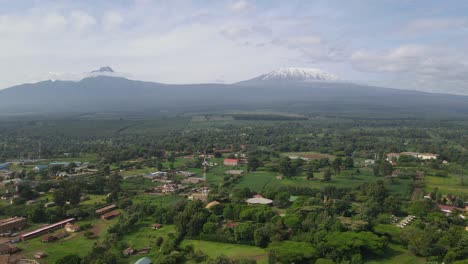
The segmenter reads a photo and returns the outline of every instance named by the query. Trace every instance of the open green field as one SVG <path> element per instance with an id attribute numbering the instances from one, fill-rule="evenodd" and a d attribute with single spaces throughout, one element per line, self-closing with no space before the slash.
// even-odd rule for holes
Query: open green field
<path id="1" fill-rule="evenodd" d="M 184 240 L 182 244 L 184 245 L 191 244 L 194 246 L 195 250 L 199 249 L 210 257 L 216 257 L 222 255 L 227 256 L 231 258 L 252 258 L 257 260 L 257 263 L 268 263 L 268 257 L 267 250 L 257 247 L 246 245 L 233 244 L 214 242 L 209 241 L 193 240 Z"/>
<path id="2" fill-rule="evenodd" d="M 43 243 L 41 240 L 44 235 L 42 235 L 26 241 L 18 243 L 18 246 L 21 250 L 19 254 L 29 259 L 33 259 L 33 255 L 39 252 L 47 253 L 48 257 L 38 262 L 43 263 L 52 263 L 64 256 L 71 254 L 77 254 L 81 256 L 86 255 L 96 241 L 102 239 L 109 226 L 116 222 L 117 218 L 108 221 L 97 219 L 89 221 L 83 221 L 75 223 L 78 225 L 83 225 L 90 222 L 93 226 L 89 231 L 93 231 L 97 237 L 96 239 L 88 239 L 84 237 L 84 230 L 76 233 L 71 233 L 69 236 L 55 242 L 47 243 Z M 51 234 L 62 232 L 64 232 L 63 228 L 55 231 Z"/>
<path id="3" fill-rule="evenodd" d="M 456 176 L 450 173 L 448 177 L 425 176 L 424 180 L 426 188 L 425 189 L 426 193 L 434 190 L 434 188 L 438 188 L 442 193 L 446 194 L 461 195 L 461 194 L 468 195 L 468 178 L 467 176 Z M 461 185 L 462 177 L 464 177 L 463 181 L 465 185 Z"/>
<path id="4" fill-rule="evenodd" d="M 173 225 L 164 226 L 157 230 L 152 229 L 151 226 L 155 222 L 150 220 L 152 219 L 147 218 L 146 219 L 140 220 L 137 226 L 137 230 L 128 235 L 124 236 L 121 243 L 121 251 L 128 247 L 131 247 L 137 250 L 144 248 L 150 248 L 149 254 L 143 255 L 135 255 L 128 258 L 128 263 L 133 263 L 140 258 L 144 256 L 154 260 L 158 256 L 159 252 L 155 247 L 156 238 L 160 237 L 167 238 L 169 233 L 176 233 Z M 116 252 L 116 254 L 121 254 L 121 252 Z"/>
<path id="5" fill-rule="evenodd" d="M 342 188 L 354 188 L 365 182 L 374 182 L 378 180 L 383 180 L 383 177 L 375 177 L 372 173 L 370 169 L 361 169 L 359 174 L 352 170 L 344 171 L 337 175 L 333 175 L 331 182 L 323 182 L 320 180 L 322 177 L 321 173 L 314 173 L 315 180 L 307 180 L 305 175 L 300 175 L 287 180 L 286 178 L 278 179 L 276 177 L 278 173 L 266 171 L 258 171 L 249 173 L 244 176 L 239 183 L 234 186 L 239 187 L 248 187 L 257 192 L 261 192 L 264 188 L 269 187 L 291 186 L 304 187 L 308 187 L 322 189 L 328 186 L 334 186 Z M 402 197 L 409 198 L 411 194 L 411 184 L 412 180 L 406 179 L 398 179 L 391 182 L 385 182 L 388 189 L 393 193 Z"/>
<path id="6" fill-rule="evenodd" d="M 420 257 L 418 257 L 410 253 L 407 249 L 400 245 L 393 244 L 389 244 L 389 248 L 386 253 L 385 257 L 382 258 L 377 260 L 372 260 L 365 263 L 370 264 L 391 264 L 395 263 L 402 264 L 413 264 L 426 263 L 425 259 Z"/>
<path id="7" fill-rule="evenodd" d="M 144 194 L 140 194 L 133 197 L 132 198 L 132 202 L 135 204 L 140 204 L 145 203 L 154 205 L 173 204 L 186 199 L 184 196 L 178 195 L 156 195 Z"/>

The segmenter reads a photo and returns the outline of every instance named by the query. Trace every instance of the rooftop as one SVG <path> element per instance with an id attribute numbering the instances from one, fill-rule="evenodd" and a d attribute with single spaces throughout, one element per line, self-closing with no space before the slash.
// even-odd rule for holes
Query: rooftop
<path id="1" fill-rule="evenodd" d="M 246 200 L 246 202 L 249 204 L 269 204 L 273 203 L 273 200 L 272 200 L 265 198 L 251 198 Z"/>

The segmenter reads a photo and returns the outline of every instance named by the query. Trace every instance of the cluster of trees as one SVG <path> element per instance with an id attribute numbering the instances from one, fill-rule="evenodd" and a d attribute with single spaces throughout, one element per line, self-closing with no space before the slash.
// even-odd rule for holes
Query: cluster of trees
<path id="1" fill-rule="evenodd" d="M 136 130 L 134 134 L 128 133 L 96 133 L 95 137 L 86 133 L 79 133 L 80 122 L 72 124 L 77 128 L 70 132 L 64 125 L 63 131 L 59 133 L 60 127 L 42 134 L 37 131 L 37 124 L 17 123 L 0 123 L 0 161 L 20 157 L 38 157 L 38 146 L 41 145 L 41 157 L 62 156 L 64 152 L 79 153 L 98 153 L 105 163 L 115 163 L 140 157 L 147 159 L 164 157 L 167 151 L 190 154 L 195 152 L 214 153 L 213 148 L 223 148 L 247 144 L 254 150 L 260 147 L 272 151 L 284 152 L 313 150 L 340 156 L 371 158 L 380 153 L 405 151 L 409 149 L 440 154 L 440 158 L 466 165 L 468 160 L 466 130 L 464 123 L 441 122 L 435 127 L 433 122 L 421 120 L 349 120 L 349 122 L 337 122 L 324 119 L 318 120 L 279 122 L 274 124 L 258 122 L 248 127 L 237 125 L 220 126 L 215 129 L 208 127 L 186 127 L 182 129 L 175 127 L 172 133 L 164 132 L 141 134 L 146 132 Z M 102 130 L 106 132 L 119 124 L 110 122 L 104 123 L 109 127 Z M 87 123 L 83 122 L 82 126 L 87 129 Z M 50 126 L 56 126 L 53 121 Z"/>

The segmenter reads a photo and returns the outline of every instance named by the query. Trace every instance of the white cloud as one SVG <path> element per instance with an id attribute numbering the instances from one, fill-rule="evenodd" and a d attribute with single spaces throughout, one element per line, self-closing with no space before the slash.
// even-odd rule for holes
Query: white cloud
<path id="1" fill-rule="evenodd" d="M 442 49 L 428 46 L 416 45 L 404 45 L 396 48 L 382 51 L 358 51 L 352 54 L 351 59 L 352 65 L 357 69 L 361 71 L 380 74 L 387 74 L 388 81 L 379 82 L 383 85 L 391 87 L 406 88 L 436 92 L 451 92 L 461 94 L 468 94 L 468 90 L 460 89 L 468 86 L 468 64 L 459 61 L 463 61 L 456 52 L 446 49 Z"/>
<path id="2" fill-rule="evenodd" d="M 77 29 L 79 30 L 83 30 L 95 25 L 96 23 L 96 19 L 92 16 L 86 13 L 87 12 L 77 11 L 73 11 L 70 15 L 71 24 Z"/>
<path id="3" fill-rule="evenodd" d="M 468 76 L 466 69 L 467 48 L 462 45 L 468 38 L 447 39 L 433 38 L 434 44 L 425 39 L 411 39 L 419 45 L 404 45 L 409 39 L 401 34 L 384 34 L 377 32 L 386 22 L 385 18 L 379 19 L 375 26 L 365 30 L 358 28 L 375 18 L 361 18 L 352 13 L 311 1 L 281 1 L 255 6 L 253 1 L 239 0 L 210 1 L 208 5 L 199 1 L 190 2 L 181 0 L 162 1 L 140 0 L 95 3 L 91 1 L 34 1 L 30 8 L 6 9 L 2 7 L 0 14 L 0 72 L 4 73 L 0 79 L 0 89 L 15 84 L 47 78 L 79 78 L 80 74 L 66 74 L 66 72 L 88 72 L 103 65 L 109 65 L 118 71 L 132 72 L 136 79 L 173 83 L 210 82 L 222 79 L 227 82 L 240 81 L 277 68 L 287 66 L 324 67 L 331 72 L 341 69 L 340 76 L 378 76 L 385 80 L 399 80 L 400 88 L 416 84 L 426 87 L 467 87 L 464 76 Z M 436 29 L 464 33 L 466 18 L 420 19 L 406 23 L 406 31 L 432 32 Z M 48 74 L 50 70 L 61 74 Z M 385 26 L 394 29 L 394 24 Z M 458 44 L 447 47 L 447 43 Z"/>
<path id="4" fill-rule="evenodd" d="M 234 2 L 229 5 L 229 8 L 234 11 L 241 11 L 245 10 L 249 7 L 249 3 L 245 0 L 239 0 Z"/>
<path id="5" fill-rule="evenodd" d="M 110 30 L 116 28 L 121 25 L 124 21 L 124 19 L 122 15 L 118 12 L 114 11 L 108 11 L 110 12 L 106 12 L 104 16 L 102 21 L 103 27 L 106 30 Z"/>
<path id="6" fill-rule="evenodd" d="M 404 32 L 412 34 L 416 33 L 420 33 L 423 31 L 436 31 L 459 28 L 463 28 L 468 29 L 468 18 L 420 18 L 409 22 L 403 29 Z"/>

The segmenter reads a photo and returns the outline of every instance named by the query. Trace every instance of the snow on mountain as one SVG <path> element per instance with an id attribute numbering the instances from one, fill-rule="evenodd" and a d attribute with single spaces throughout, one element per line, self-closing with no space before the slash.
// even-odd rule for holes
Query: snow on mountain
<path id="1" fill-rule="evenodd" d="M 268 73 L 260 76 L 259 79 L 266 81 L 335 81 L 339 79 L 336 75 L 314 68 L 308 68 L 290 67 L 288 68 L 281 68 L 277 70 Z"/>
<path id="2" fill-rule="evenodd" d="M 91 71 L 91 73 L 101 73 L 106 72 L 113 73 L 114 71 L 111 67 L 107 66 L 103 66 L 105 67 L 101 67 L 100 69 Z"/>

